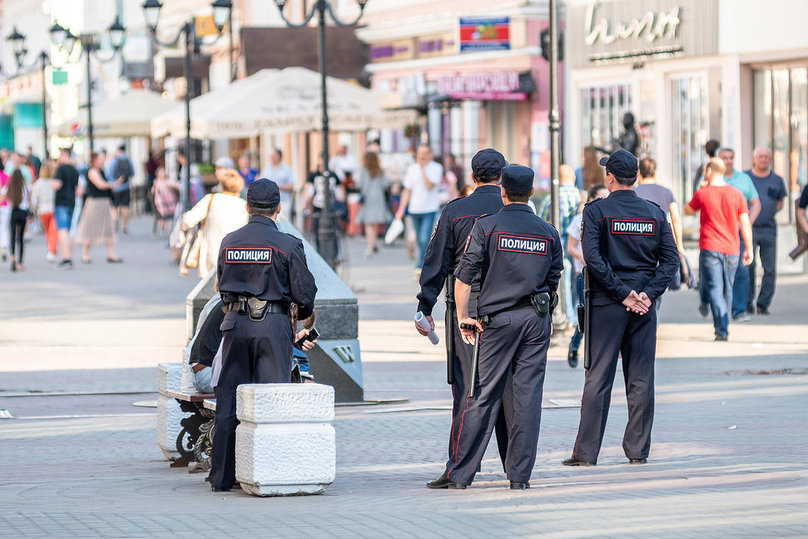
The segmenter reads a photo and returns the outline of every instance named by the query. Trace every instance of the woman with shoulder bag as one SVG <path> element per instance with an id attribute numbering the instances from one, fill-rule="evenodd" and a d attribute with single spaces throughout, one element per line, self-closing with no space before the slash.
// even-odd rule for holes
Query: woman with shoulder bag
<path id="1" fill-rule="evenodd" d="M 221 192 L 206 195 L 190 210 L 183 215 L 182 224 L 184 229 L 190 229 L 199 224 L 200 228 L 186 260 L 181 262 L 181 266 L 198 268 L 199 277 L 203 278 L 216 269 L 221 241 L 228 234 L 245 225 L 249 218 L 246 208 L 246 202 L 239 196 L 244 186 L 244 180 L 236 170 L 227 170 L 220 173 L 220 184 Z M 198 263 L 194 266 L 192 258 L 194 252 L 198 252 Z"/>

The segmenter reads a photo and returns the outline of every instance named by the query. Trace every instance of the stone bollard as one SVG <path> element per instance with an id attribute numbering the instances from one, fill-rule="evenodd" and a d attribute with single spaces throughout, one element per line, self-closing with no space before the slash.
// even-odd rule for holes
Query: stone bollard
<path id="1" fill-rule="evenodd" d="M 245 493 L 258 496 L 277 496 L 321 493 L 335 479 L 336 455 L 334 421 L 335 415 L 333 387 L 319 384 L 306 383 L 302 384 L 247 384 L 239 386 L 237 392 L 237 415 L 240 422 L 236 432 L 236 476 Z"/>
<path id="2" fill-rule="evenodd" d="M 165 391 L 172 391 L 179 392 L 181 387 L 183 368 L 183 363 L 159 363 L 158 368 L 158 390 L 159 394 L 157 410 L 157 442 L 164 455 L 171 460 L 176 460 L 180 456 L 176 447 L 176 440 L 182 428 L 180 421 L 191 414 L 182 411 L 178 402 L 174 399 L 165 395 Z"/>

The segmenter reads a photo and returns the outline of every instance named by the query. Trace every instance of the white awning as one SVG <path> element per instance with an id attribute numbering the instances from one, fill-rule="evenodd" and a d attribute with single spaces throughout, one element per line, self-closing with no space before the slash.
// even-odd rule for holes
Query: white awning
<path id="1" fill-rule="evenodd" d="M 92 110 L 93 122 L 93 134 L 97 137 L 116 137 L 149 136 L 151 132 L 151 122 L 153 118 L 176 106 L 176 102 L 163 98 L 157 93 L 146 90 L 133 90 L 117 98 L 102 102 L 94 105 Z M 63 137 L 80 136 L 87 136 L 87 112 L 84 108 L 78 115 L 58 125 L 56 131 L 58 135 Z"/>
<path id="2" fill-rule="evenodd" d="M 191 103 L 191 137 L 202 139 L 227 138 L 245 138 L 269 132 L 279 134 L 322 130 L 320 74 L 298 66 L 279 71 L 264 70 L 229 86 L 194 99 Z M 370 129 L 401 128 L 416 120 L 416 112 L 411 110 L 386 110 L 382 108 L 380 94 L 340 79 L 328 77 L 328 100 L 329 124 L 331 131 L 364 131 Z M 152 122 L 152 136 L 164 136 L 170 134 L 176 137 L 184 137 L 184 109 L 175 109 Z"/>

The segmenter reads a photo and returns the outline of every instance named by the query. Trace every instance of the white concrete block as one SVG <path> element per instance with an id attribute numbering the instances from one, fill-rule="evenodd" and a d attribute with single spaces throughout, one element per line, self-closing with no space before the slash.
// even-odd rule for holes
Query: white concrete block
<path id="1" fill-rule="evenodd" d="M 179 392 L 181 387 L 182 382 L 183 366 L 182 362 L 175 363 L 162 363 L 158 364 L 158 392 L 162 394 L 166 391 L 174 391 Z"/>
<path id="2" fill-rule="evenodd" d="M 318 384 L 250 384 L 239 386 L 237 396 L 237 413 L 240 423 L 236 432 L 236 477 L 246 493 L 259 496 L 277 496 L 301 494 L 319 494 L 334 481 L 336 469 L 335 431 L 332 424 L 334 417 L 334 391 L 332 387 Z"/>
<path id="3" fill-rule="evenodd" d="M 179 363 L 159 363 L 158 368 L 158 388 L 159 394 L 157 412 L 157 443 L 164 455 L 168 458 L 173 460 L 180 456 L 176 449 L 176 440 L 182 428 L 179 421 L 192 414 L 182 411 L 178 402 L 173 398 L 168 397 L 164 394 L 167 390 L 179 392 L 182 380 L 183 364 Z"/>

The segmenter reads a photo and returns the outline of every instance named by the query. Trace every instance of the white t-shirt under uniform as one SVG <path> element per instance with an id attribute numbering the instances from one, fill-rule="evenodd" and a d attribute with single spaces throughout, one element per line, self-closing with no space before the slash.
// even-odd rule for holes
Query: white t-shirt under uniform
<path id="1" fill-rule="evenodd" d="M 421 166 L 417 163 L 410 165 L 404 177 L 403 186 L 411 191 L 408 208 L 411 214 L 420 214 L 438 212 L 440 205 L 440 187 L 443 174 L 443 166 L 433 161 L 424 166 L 424 171 L 429 181 L 434 184 L 431 189 L 427 189 L 424 184 Z"/>

